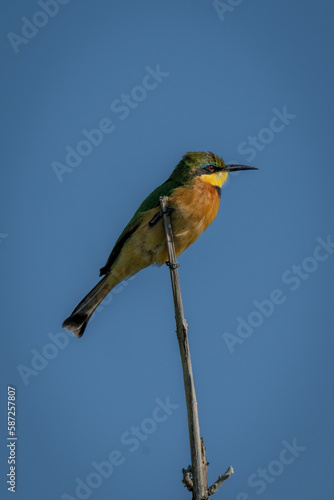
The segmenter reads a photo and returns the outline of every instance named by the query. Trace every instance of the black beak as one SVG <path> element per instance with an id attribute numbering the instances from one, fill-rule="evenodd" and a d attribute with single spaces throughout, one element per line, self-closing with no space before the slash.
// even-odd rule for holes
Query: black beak
<path id="1" fill-rule="evenodd" d="M 258 170 L 258 168 L 252 167 L 251 166 L 239 165 L 232 164 L 230 165 L 225 165 L 225 169 L 223 169 L 229 172 L 232 172 L 244 170 Z"/>

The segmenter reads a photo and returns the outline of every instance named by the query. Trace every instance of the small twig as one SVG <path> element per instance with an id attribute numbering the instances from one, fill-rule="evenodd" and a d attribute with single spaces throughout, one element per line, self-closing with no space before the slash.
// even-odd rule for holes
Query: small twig
<path id="1" fill-rule="evenodd" d="M 230 478 L 230 477 L 234 472 L 233 467 L 230 466 L 224 474 L 219 476 L 217 480 L 213 485 L 208 488 L 208 495 L 211 495 L 217 492 L 218 490 L 226 480 Z"/>
<path id="2" fill-rule="evenodd" d="M 187 486 L 188 491 L 193 491 L 193 482 L 191 476 L 192 472 L 191 470 L 191 466 L 187 466 L 189 467 L 186 469 L 182 469 L 183 477 L 182 481 L 184 484 L 186 488 Z"/>

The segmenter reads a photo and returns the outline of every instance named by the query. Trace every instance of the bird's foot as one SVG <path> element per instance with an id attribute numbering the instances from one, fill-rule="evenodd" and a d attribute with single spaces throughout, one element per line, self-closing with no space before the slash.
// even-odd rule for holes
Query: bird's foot
<path id="1" fill-rule="evenodd" d="M 170 261 L 166 261 L 165 264 L 172 269 L 176 269 L 178 268 L 180 264 L 178 262 L 172 263 Z"/>
<path id="2" fill-rule="evenodd" d="M 166 210 L 161 212 L 163 214 L 169 214 L 173 212 L 171 211 L 175 210 L 171 207 L 167 207 Z"/>
<path id="3" fill-rule="evenodd" d="M 155 225 L 163 216 L 165 214 L 170 214 L 173 210 L 173 208 L 169 207 L 167 207 L 166 211 L 162 212 L 164 211 L 161 210 L 155 214 L 153 218 L 149 221 L 149 226 L 151 227 Z"/>

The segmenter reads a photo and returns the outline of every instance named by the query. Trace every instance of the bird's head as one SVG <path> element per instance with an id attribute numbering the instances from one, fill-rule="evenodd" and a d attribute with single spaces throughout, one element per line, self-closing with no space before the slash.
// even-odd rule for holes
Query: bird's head
<path id="1" fill-rule="evenodd" d="M 176 179 L 184 184 L 198 177 L 202 180 L 220 188 L 227 180 L 229 172 L 232 172 L 242 170 L 252 170 L 257 168 L 243 165 L 229 164 L 225 164 L 223 159 L 211 152 L 190 152 L 185 154 L 182 159 L 172 173 L 171 178 Z"/>

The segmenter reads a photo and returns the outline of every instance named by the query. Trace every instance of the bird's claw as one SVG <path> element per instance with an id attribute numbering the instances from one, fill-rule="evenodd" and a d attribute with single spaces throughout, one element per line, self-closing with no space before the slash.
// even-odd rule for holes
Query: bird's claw
<path id="1" fill-rule="evenodd" d="M 170 207 L 166 207 L 168 208 L 164 211 L 161 210 L 155 214 L 151 220 L 149 222 L 149 226 L 152 227 L 162 218 L 164 214 L 170 214 L 173 210 L 174 209 Z"/>
<path id="2" fill-rule="evenodd" d="M 178 262 L 172 263 L 170 261 L 166 261 L 165 264 L 172 269 L 176 269 L 178 268 L 180 264 Z"/>
<path id="3" fill-rule="evenodd" d="M 166 211 L 161 211 L 162 214 L 168 214 L 172 213 L 173 209 L 172 207 L 168 207 L 164 210 Z"/>

